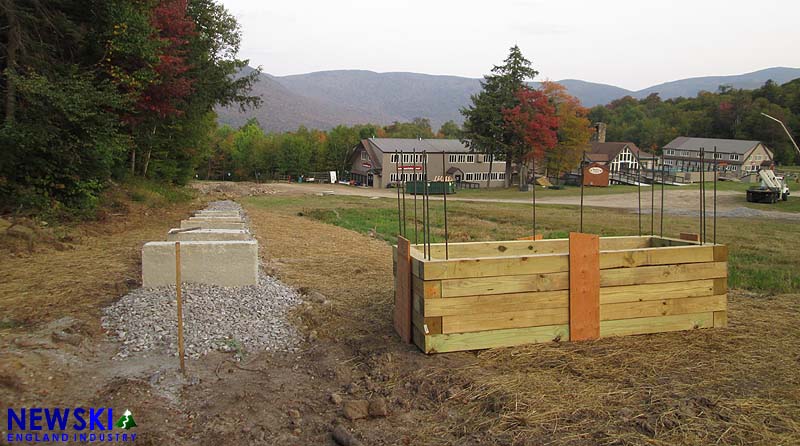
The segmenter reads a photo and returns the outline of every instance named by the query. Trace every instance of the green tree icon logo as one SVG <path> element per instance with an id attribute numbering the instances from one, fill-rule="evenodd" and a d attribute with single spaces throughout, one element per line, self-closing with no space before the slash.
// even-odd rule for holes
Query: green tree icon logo
<path id="1" fill-rule="evenodd" d="M 128 430 L 132 428 L 137 426 L 136 422 L 135 422 L 133 417 L 131 411 L 126 409 L 122 416 L 115 424 L 115 426 L 123 429 Z"/>

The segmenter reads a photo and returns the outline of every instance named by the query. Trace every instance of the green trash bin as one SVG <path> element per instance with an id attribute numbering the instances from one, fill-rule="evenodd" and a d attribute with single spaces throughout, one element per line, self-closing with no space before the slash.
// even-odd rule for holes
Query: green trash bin
<path id="1" fill-rule="evenodd" d="M 446 182 L 440 181 L 428 181 L 428 194 L 432 195 L 455 194 L 455 184 L 451 181 Z M 421 181 L 410 181 L 406 183 L 406 193 L 413 194 L 425 194 L 425 182 Z"/>

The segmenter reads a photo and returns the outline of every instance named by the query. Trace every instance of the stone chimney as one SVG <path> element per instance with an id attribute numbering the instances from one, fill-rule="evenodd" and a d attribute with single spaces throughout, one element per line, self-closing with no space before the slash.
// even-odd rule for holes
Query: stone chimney
<path id="1" fill-rule="evenodd" d="M 606 142 L 606 134 L 607 124 L 600 122 L 594 123 L 595 133 L 592 137 L 592 141 L 594 141 L 602 143 Z"/>

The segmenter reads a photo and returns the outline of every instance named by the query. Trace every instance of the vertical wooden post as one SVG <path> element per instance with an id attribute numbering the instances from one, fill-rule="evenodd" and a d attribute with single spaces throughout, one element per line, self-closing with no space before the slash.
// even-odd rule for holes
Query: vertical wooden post
<path id="1" fill-rule="evenodd" d="M 569 321 L 570 341 L 577 341 L 598 339 L 600 335 L 600 316 L 599 312 L 600 276 L 599 251 L 599 235 L 570 232 L 569 237 Z"/>
<path id="2" fill-rule="evenodd" d="M 186 372 L 185 368 L 183 330 L 182 304 L 181 271 L 180 242 L 176 242 L 175 245 L 176 271 L 176 287 L 177 309 L 178 351 L 181 371 L 184 376 Z"/>
<path id="3" fill-rule="evenodd" d="M 395 302 L 393 318 L 395 330 L 404 342 L 409 343 L 412 341 L 412 322 L 411 313 L 412 309 L 411 274 L 410 241 L 399 235 L 397 241 L 397 256 Z"/>

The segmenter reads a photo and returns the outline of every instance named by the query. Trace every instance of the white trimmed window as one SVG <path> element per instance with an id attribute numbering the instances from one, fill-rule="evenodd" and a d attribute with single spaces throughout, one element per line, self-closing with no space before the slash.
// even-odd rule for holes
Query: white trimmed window
<path id="1" fill-rule="evenodd" d="M 664 155 L 673 156 L 675 155 L 675 150 L 673 149 L 665 149 L 664 151 Z"/>
<path id="2" fill-rule="evenodd" d="M 762 155 L 755 155 L 755 161 L 762 161 Z"/>
<path id="3" fill-rule="evenodd" d="M 729 157 L 730 161 L 731 160 L 737 161 L 740 160 L 740 155 L 738 154 L 730 154 Z"/>
<path id="4" fill-rule="evenodd" d="M 362 151 L 361 154 L 361 160 L 363 161 L 367 161 L 370 159 L 368 154 L 366 151 Z"/>

